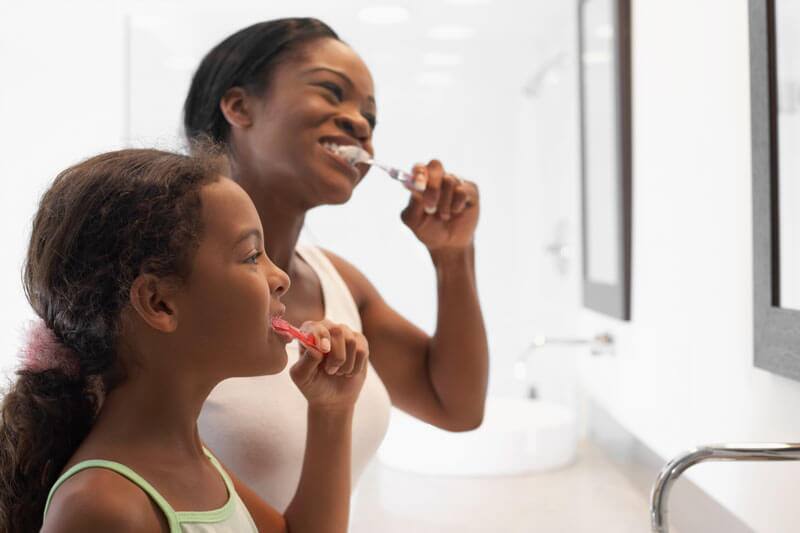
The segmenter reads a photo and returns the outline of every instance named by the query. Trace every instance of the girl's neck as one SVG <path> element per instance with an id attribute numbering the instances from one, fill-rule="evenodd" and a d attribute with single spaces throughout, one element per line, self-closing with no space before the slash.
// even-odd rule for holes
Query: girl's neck
<path id="1" fill-rule="evenodd" d="M 197 421 L 201 408 L 211 389 L 189 384 L 172 376 L 159 380 L 156 375 L 140 376 L 127 379 L 106 395 L 92 431 L 99 441 L 113 443 L 116 449 L 124 444 L 125 449 L 160 449 L 178 461 L 204 458 L 203 448 L 197 428 Z"/>

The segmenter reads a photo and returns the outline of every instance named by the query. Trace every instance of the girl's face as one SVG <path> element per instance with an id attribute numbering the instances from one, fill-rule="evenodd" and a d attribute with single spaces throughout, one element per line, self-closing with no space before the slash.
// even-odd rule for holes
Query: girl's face
<path id="1" fill-rule="evenodd" d="M 349 46 L 337 40 L 328 38 L 311 41 L 276 66 L 263 94 L 246 96 L 250 121 L 248 128 L 232 128 L 231 137 L 237 157 L 247 157 L 246 163 L 260 180 L 280 181 L 280 190 L 298 191 L 296 197 L 309 206 L 345 202 L 369 168 L 363 165 L 356 169 L 328 151 L 323 145 L 330 142 L 342 145 L 356 144 L 373 154 L 372 137 L 376 119 L 376 108 L 372 78 L 364 62 Z"/>
<path id="2" fill-rule="evenodd" d="M 192 356 L 199 366 L 218 369 L 220 377 L 263 375 L 279 373 L 287 364 L 286 341 L 270 328 L 271 317 L 283 314 L 285 309 L 280 299 L 290 286 L 288 275 L 273 264 L 265 252 L 262 226 L 254 205 L 245 191 L 231 179 L 223 178 L 201 189 L 203 234 L 192 265 L 192 271 L 179 292 L 178 321 L 184 339 L 191 339 Z"/>

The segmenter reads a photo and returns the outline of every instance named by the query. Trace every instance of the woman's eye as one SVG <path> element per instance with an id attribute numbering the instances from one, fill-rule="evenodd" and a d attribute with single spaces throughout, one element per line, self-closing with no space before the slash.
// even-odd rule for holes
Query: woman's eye
<path id="1" fill-rule="evenodd" d="M 320 85 L 325 88 L 333 94 L 339 102 L 343 101 L 344 95 L 342 88 L 336 84 L 331 82 L 325 82 Z"/>
<path id="2" fill-rule="evenodd" d="M 262 256 L 262 252 L 257 252 L 249 256 L 245 261 L 245 262 L 250 264 L 254 264 L 254 265 L 258 263 L 258 259 Z"/>

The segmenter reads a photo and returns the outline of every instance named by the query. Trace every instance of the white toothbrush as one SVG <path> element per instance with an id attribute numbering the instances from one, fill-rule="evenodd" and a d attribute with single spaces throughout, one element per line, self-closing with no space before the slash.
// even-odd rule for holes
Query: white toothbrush
<path id="1" fill-rule="evenodd" d="M 412 174 L 394 167 L 380 163 L 374 160 L 366 150 L 354 145 L 341 145 L 330 144 L 326 146 L 332 151 L 344 159 L 350 164 L 354 166 L 359 163 L 362 163 L 377 167 L 386 172 L 390 177 L 403 183 L 407 188 L 421 192 L 425 190 L 425 185 L 424 178 L 420 180 L 416 179 Z"/>

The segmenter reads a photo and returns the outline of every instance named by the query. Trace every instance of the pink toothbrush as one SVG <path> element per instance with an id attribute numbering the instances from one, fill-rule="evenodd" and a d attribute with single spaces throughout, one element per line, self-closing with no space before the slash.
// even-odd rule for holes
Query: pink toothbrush
<path id="1" fill-rule="evenodd" d="M 301 331 L 282 318 L 276 317 L 271 318 L 271 326 L 277 331 L 285 333 L 298 340 L 307 347 L 311 347 L 317 349 L 316 341 L 313 335 Z"/>

